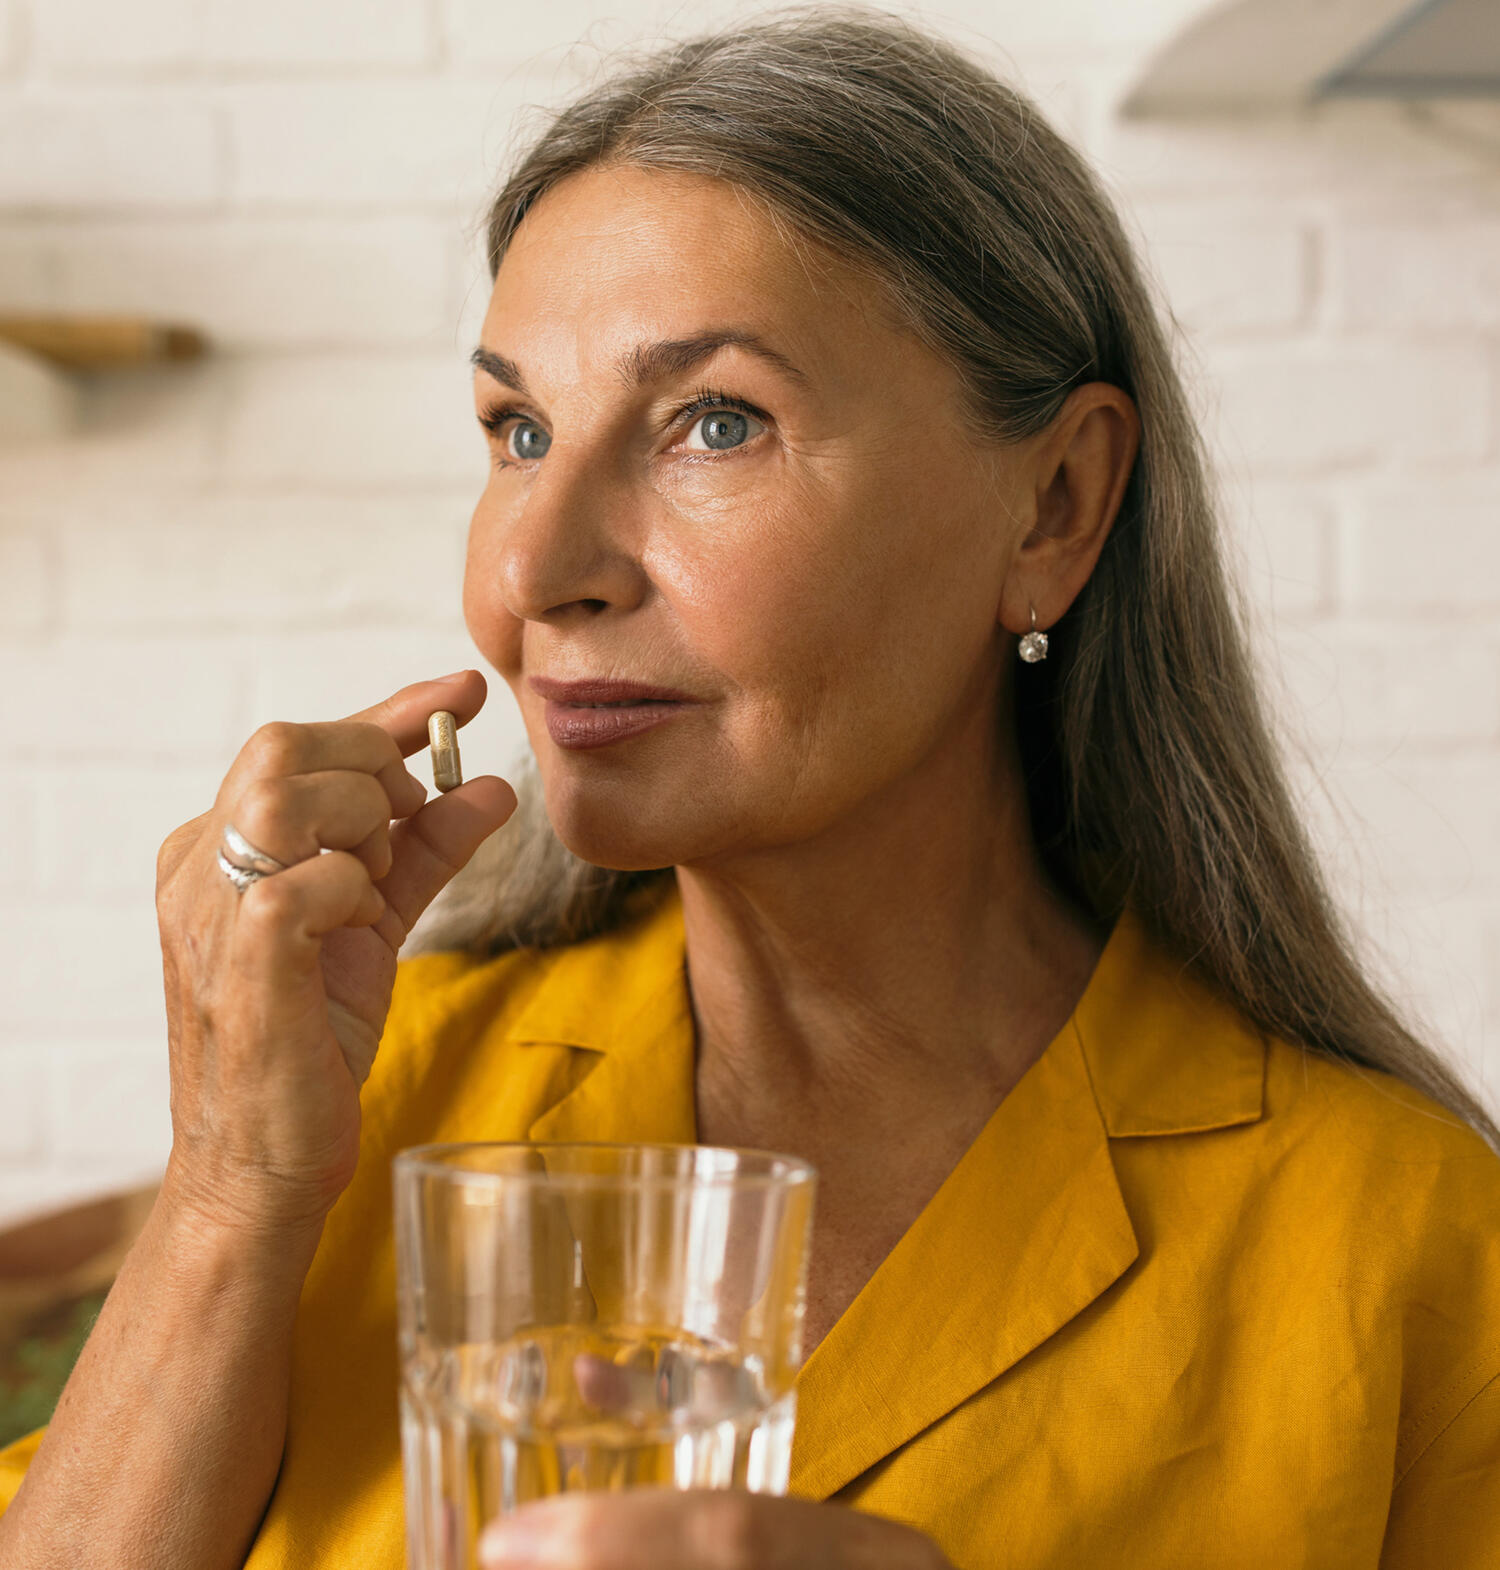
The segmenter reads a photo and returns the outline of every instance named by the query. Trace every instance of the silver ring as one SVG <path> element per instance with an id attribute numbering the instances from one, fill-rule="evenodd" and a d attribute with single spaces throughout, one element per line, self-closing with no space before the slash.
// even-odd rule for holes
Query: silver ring
<path id="1" fill-rule="evenodd" d="M 231 823 L 226 822 L 223 831 L 224 858 L 239 870 L 265 875 L 286 870 L 287 865 L 250 844 Z"/>
<path id="2" fill-rule="evenodd" d="M 221 850 L 216 854 L 219 868 L 238 893 L 243 894 L 252 884 L 261 880 L 269 874 L 237 866 L 227 858 Z"/>

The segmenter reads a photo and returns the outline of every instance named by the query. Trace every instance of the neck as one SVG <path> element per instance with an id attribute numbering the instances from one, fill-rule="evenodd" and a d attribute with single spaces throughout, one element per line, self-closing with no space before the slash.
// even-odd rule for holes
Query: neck
<path id="1" fill-rule="evenodd" d="M 700 1105 L 710 1085 L 716 1105 L 789 1097 L 835 1111 L 861 1101 L 890 1103 L 892 1094 L 973 1094 L 979 1084 L 1002 1096 L 1065 1023 L 1097 959 L 1104 934 L 1057 890 L 1042 866 L 1031 836 L 1019 761 L 1012 745 L 996 756 L 994 719 L 986 715 L 914 774 L 904 777 L 811 840 L 742 855 L 715 864 L 679 866 L 691 993 L 698 1041 Z"/>

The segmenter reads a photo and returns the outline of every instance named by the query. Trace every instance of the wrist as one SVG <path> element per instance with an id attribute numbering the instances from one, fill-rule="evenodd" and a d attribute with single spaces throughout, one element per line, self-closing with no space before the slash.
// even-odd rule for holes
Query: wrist
<path id="1" fill-rule="evenodd" d="M 291 1203 L 284 1193 L 221 1179 L 183 1161 L 175 1150 L 167 1166 L 153 1219 L 158 1221 L 161 1239 L 174 1259 L 196 1259 L 248 1265 L 269 1282 L 283 1277 L 301 1283 L 320 1241 L 326 1213 L 319 1208 Z"/>

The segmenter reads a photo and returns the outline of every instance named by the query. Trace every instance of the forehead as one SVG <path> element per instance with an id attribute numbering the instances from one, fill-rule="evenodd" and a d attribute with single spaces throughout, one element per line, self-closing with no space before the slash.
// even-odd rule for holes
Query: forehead
<path id="1" fill-rule="evenodd" d="M 483 329 L 483 342 L 522 359 L 562 353 L 611 359 L 624 345 L 652 336 L 686 335 L 726 318 L 753 326 L 800 364 L 814 358 L 837 364 L 853 348 L 878 351 L 883 336 L 898 353 L 880 289 L 859 270 L 796 232 L 745 190 L 702 175 L 603 165 L 571 176 L 544 194 L 520 225 L 499 269 Z"/>

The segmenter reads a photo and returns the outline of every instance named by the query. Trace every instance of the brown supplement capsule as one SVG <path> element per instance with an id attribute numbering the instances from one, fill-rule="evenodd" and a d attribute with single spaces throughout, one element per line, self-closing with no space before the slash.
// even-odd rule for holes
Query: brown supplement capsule
<path id="1" fill-rule="evenodd" d="M 428 725 L 434 781 L 439 791 L 446 792 L 462 784 L 461 762 L 457 741 L 456 717 L 449 711 L 437 711 L 429 716 Z"/>

